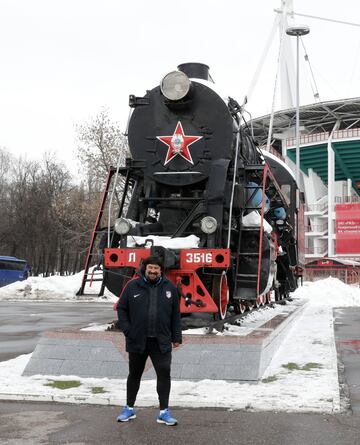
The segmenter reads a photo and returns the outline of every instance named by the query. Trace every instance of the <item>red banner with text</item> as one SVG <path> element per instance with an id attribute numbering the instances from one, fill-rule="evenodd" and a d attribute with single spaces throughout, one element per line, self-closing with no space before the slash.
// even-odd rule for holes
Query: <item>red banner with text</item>
<path id="1" fill-rule="evenodd" d="M 353 203 L 349 204 L 337 204 L 335 209 L 336 211 L 336 254 L 356 254 L 360 253 L 360 203 Z"/>

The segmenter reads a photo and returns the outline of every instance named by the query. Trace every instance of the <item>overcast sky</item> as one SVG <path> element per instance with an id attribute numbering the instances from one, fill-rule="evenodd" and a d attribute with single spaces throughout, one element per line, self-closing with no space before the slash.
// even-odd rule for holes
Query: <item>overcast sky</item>
<path id="1" fill-rule="evenodd" d="M 113 120 L 117 120 L 125 128 L 128 112 L 128 94 L 141 95 L 158 84 L 163 75 L 185 62 L 198 61 L 209 64 L 214 81 L 240 102 L 247 92 L 275 18 L 274 8 L 280 8 L 280 0 L 183 0 L 179 1 L 163 0 L 0 0 L 0 147 L 6 147 L 10 152 L 35 157 L 47 150 L 57 151 L 60 159 L 70 160 L 77 145 L 74 125 L 82 123 L 98 113 L 102 106 L 108 107 Z M 309 24 L 311 32 L 304 40 L 322 100 L 360 96 L 360 27 L 353 27 L 299 17 L 296 22 Z M 294 0 L 294 11 L 301 13 L 360 23 L 360 0 Z M 275 38 L 266 60 L 263 72 L 248 107 L 254 117 L 270 113 L 279 39 Z M 301 72 L 301 103 L 314 102 L 310 85 L 309 69 L 304 65 Z"/>

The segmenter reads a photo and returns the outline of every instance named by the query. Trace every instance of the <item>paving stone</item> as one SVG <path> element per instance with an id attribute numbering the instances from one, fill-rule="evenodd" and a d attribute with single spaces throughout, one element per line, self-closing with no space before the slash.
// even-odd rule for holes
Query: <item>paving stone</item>
<path id="1" fill-rule="evenodd" d="M 46 351 L 47 351 L 49 347 L 50 346 L 46 344 L 42 344 L 39 342 L 36 347 L 32 354 L 31 359 L 45 357 L 47 356 Z"/>
<path id="2" fill-rule="evenodd" d="M 192 379 L 223 379 L 225 369 L 224 365 L 215 364 L 211 366 L 196 365 L 184 364 L 181 373 L 181 379 L 187 380 Z"/>
<path id="3" fill-rule="evenodd" d="M 225 367 L 223 378 L 225 380 L 236 380 L 234 381 L 250 380 L 257 381 L 258 379 L 258 373 L 259 375 L 258 369 L 254 366 L 229 366 L 229 365 Z"/>
<path id="4" fill-rule="evenodd" d="M 79 339 L 73 338 L 75 339 L 56 338 L 46 337 L 42 337 L 41 342 L 42 344 L 68 346 L 77 346 L 81 342 Z"/>
<path id="5" fill-rule="evenodd" d="M 102 369 L 101 368 L 103 363 L 99 362 L 92 363 L 90 367 L 88 361 L 68 360 L 64 360 L 61 367 L 56 375 L 72 375 L 82 377 L 98 376 L 103 377 Z"/>
<path id="6" fill-rule="evenodd" d="M 241 350 L 250 352 L 252 351 L 256 351 L 259 349 L 259 345 L 245 344 L 235 343 L 225 344 L 227 343 L 223 344 L 213 345 L 213 348 L 220 351 L 228 351 L 230 352 L 238 350 L 241 346 Z"/>
<path id="7" fill-rule="evenodd" d="M 124 360 L 121 362 L 117 362 L 111 361 L 103 362 L 101 365 L 100 371 L 104 377 L 119 379 L 123 379 L 127 378 L 128 374 L 128 363 Z"/>
<path id="8" fill-rule="evenodd" d="M 186 348 L 187 351 L 196 351 L 201 350 L 202 345 L 189 343 L 185 343 L 177 353 Z"/>
<path id="9" fill-rule="evenodd" d="M 97 347 L 102 348 L 107 349 L 105 348 L 111 349 L 115 347 L 113 342 L 111 341 L 90 339 L 88 340 L 80 340 L 81 345 L 85 346 L 86 347 L 99 348 Z"/>
<path id="10" fill-rule="evenodd" d="M 191 350 L 189 350 L 186 345 L 185 347 L 178 351 L 172 353 L 172 363 L 175 364 L 195 364 L 199 363 L 200 359 L 201 347 L 197 350 L 189 349 Z"/>
<path id="11" fill-rule="evenodd" d="M 245 362 L 254 362 L 258 361 L 259 357 L 259 351 L 255 351 L 251 353 L 242 351 L 239 347 L 237 351 L 232 351 L 230 354 L 229 351 L 215 351 L 217 352 L 203 351 L 201 353 L 200 364 L 202 365 L 209 366 L 214 363 L 220 363 L 226 365 L 240 365 Z"/>
<path id="12" fill-rule="evenodd" d="M 88 348 L 89 352 L 89 360 L 92 361 L 121 361 L 122 359 L 120 352 L 113 347 L 112 348 L 92 347 L 93 348 Z"/>
<path id="13" fill-rule="evenodd" d="M 41 354 L 43 356 L 50 359 L 62 359 L 60 360 L 70 359 L 75 357 L 81 360 L 87 360 L 89 357 L 89 352 L 87 348 L 82 348 L 78 346 L 48 345 L 42 349 Z"/>
<path id="14" fill-rule="evenodd" d="M 50 359 L 43 358 L 41 359 L 34 359 L 30 360 L 24 371 L 22 375 L 28 376 L 33 375 L 39 374 L 44 375 L 56 375 L 61 367 L 64 360 Z"/>

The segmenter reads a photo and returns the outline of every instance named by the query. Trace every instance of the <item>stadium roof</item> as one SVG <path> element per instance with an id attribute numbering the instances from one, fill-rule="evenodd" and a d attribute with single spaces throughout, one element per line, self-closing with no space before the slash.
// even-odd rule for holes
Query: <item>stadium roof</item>
<path id="1" fill-rule="evenodd" d="M 346 129 L 356 127 L 360 127 L 360 97 L 348 99 L 323 102 L 302 106 L 299 110 L 300 122 L 300 127 L 305 127 L 301 134 L 311 134 L 327 132 L 331 132 L 338 119 L 340 123 L 339 129 Z M 278 135 L 294 128 L 296 121 L 296 108 L 278 111 L 274 114 L 273 129 L 273 135 Z M 270 115 L 266 115 L 261 117 L 253 119 L 252 122 L 255 140 L 261 145 L 266 145 L 270 119 Z"/>

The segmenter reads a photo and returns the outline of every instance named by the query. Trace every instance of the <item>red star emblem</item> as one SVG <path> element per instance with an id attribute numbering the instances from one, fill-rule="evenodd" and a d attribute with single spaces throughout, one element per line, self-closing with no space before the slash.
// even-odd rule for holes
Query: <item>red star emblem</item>
<path id="1" fill-rule="evenodd" d="M 194 165 L 191 154 L 189 150 L 189 146 L 197 141 L 204 136 L 195 136 L 185 135 L 182 126 L 181 122 L 179 121 L 176 126 L 174 133 L 170 136 L 157 136 L 158 141 L 159 140 L 168 146 L 168 150 L 164 164 L 165 165 L 172 160 L 175 156 L 179 155 L 187 161 Z"/>

